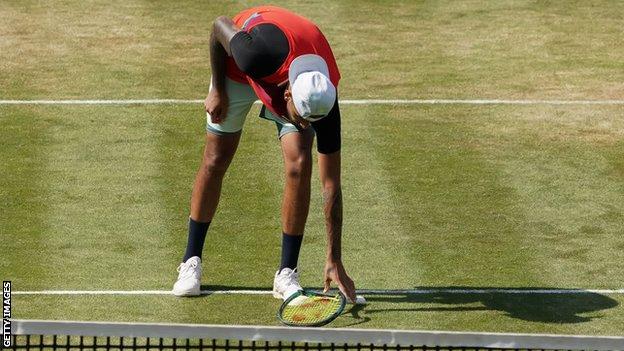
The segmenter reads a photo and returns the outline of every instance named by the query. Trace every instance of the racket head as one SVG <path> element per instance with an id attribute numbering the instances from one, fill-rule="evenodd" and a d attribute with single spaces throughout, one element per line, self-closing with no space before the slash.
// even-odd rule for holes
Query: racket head
<path id="1" fill-rule="evenodd" d="M 346 304 L 346 298 L 340 293 L 333 295 L 318 293 L 311 291 L 301 290 L 291 296 L 282 303 L 277 314 L 278 319 L 283 323 L 290 326 L 301 326 L 305 327 L 322 326 L 332 321 L 342 313 Z"/>

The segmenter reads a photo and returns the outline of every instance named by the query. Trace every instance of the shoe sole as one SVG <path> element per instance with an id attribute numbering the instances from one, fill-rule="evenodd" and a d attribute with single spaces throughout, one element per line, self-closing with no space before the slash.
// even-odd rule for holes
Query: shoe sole
<path id="1" fill-rule="evenodd" d="M 279 299 L 285 301 L 284 294 L 279 292 L 275 289 L 272 292 L 273 297 L 277 299 Z M 302 290 L 304 289 L 300 289 L 298 290 Z"/>
<path id="2" fill-rule="evenodd" d="M 277 291 L 275 284 L 275 282 L 273 288 L 272 293 L 273 297 L 277 299 L 282 299 L 283 301 L 283 295 Z"/>
<path id="3" fill-rule="evenodd" d="M 193 289 L 194 290 L 190 290 L 180 291 L 172 290 L 173 295 L 181 297 L 188 296 L 197 296 L 201 295 L 201 292 L 198 288 L 197 290 Z"/>
<path id="4" fill-rule="evenodd" d="M 273 297 L 277 299 L 283 300 L 283 295 L 280 293 L 274 290 L 272 293 Z"/>

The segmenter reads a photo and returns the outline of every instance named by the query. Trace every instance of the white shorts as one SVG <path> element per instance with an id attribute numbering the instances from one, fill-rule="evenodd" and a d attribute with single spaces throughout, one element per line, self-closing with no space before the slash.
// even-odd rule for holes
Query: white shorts
<path id="1" fill-rule="evenodd" d="M 237 82 L 226 77 L 225 82 L 225 86 L 229 101 L 226 118 L 220 123 L 212 123 L 209 115 L 207 112 L 207 123 L 206 130 L 214 134 L 221 135 L 236 133 L 242 130 L 246 117 L 250 110 L 254 102 L 258 99 L 253 89 L 250 85 Z M 263 107 L 261 117 L 268 120 L 274 121 L 276 124 L 279 138 L 288 133 L 298 131 L 295 126 L 289 123 L 285 123 L 274 117 L 272 113 L 267 109 Z"/>

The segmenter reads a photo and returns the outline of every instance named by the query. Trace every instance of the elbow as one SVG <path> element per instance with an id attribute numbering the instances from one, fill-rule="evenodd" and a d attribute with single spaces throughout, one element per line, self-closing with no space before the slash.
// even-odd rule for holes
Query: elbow
<path id="1" fill-rule="evenodd" d="M 212 26 L 211 39 L 215 41 L 218 41 L 219 37 L 221 36 L 224 24 L 226 24 L 228 21 L 232 21 L 226 16 L 218 16 L 213 22 Z"/>
<path id="2" fill-rule="evenodd" d="M 219 16 L 213 21 L 213 25 L 212 28 L 213 32 L 216 32 L 220 26 L 222 24 L 230 20 L 227 16 Z"/>
<path id="3" fill-rule="evenodd" d="M 226 16 L 220 16 L 214 20 L 213 25 L 213 29 L 211 33 L 211 47 L 215 48 L 220 45 L 225 51 L 228 56 L 231 56 L 230 47 L 229 43 L 232 37 L 236 31 L 236 27 L 232 20 Z"/>

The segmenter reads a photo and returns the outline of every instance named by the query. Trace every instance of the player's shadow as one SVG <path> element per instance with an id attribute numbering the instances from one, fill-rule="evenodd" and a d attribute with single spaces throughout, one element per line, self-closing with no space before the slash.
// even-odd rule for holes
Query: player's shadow
<path id="1" fill-rule="evenodd" d="M 553 288 L 505 288 L 459 287 L 453 287 L 416 287 L 417 290 L 444 290 L 440 292 L 394 295 L 379 293 L 366 298 L 372 304 L 379 302 L 396 304 L 397 308 L 367 308 L 364 313 L 369 314 L 386 313 L 396 311 L 430 312 L 449 311 L 501 311 L 510 317 L 527 321 L 549 323 L 583 323 L 602 316 L 594 313 L 618 306 L 618 302 L 610 297 L 601 294 L 580 290 L 572 292 L 560 292 Z M 479 293 L 471 293 L 470 290 L 479 290 Z"/>

